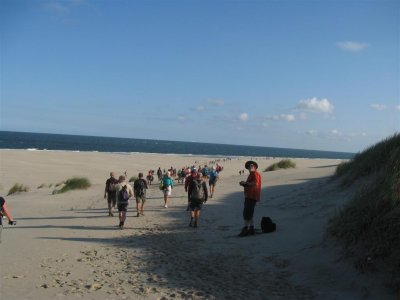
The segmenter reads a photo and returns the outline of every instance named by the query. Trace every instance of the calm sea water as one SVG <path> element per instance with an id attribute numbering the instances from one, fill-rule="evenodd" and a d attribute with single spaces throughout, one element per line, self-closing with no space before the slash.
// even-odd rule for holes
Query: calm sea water
<path id="1" fill-rule="evenodd" d="M 0 149 L 58 150 L 75 151 L 91 151 L 106 152 L 129 153 L 135 152 L 144 153 L 180 154 L 189 155 L 224 156 L 286 157 L 299 158 L 323 158 L 348 159 L 354 157 L 353 153 L 292 149 L 267 147 L 249 146 L 217 144 L 154 140 L 123 138 L 70 135 L 54 134 L 32 133 L 0 131 Z"/>

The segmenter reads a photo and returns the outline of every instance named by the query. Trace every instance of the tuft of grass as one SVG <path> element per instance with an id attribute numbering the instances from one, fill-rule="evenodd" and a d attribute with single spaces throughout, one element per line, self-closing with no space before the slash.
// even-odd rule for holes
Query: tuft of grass
<path id="1" fill-rule="evenodd" d="M 15 183 L 13 187 L 12 186 L 8 192 L 7 196 L 11 195 L 16 193 L 27 192 L 29 191 L 29 187 L 22 184 Z"/>
<path id="2" fill-rule="evenodd" d="M 51 193 L 54 194 L 64 193 L 71 190 L 80 189 L 88 189 L 91 185 L 90 181 L 86 178 L 81 178 L 75 177 L 65 181 L 65 184 L 61 189 L 52 191 L 54 192 Z"/>
<path id="3" fill-rule="evenodd" d="M 342 181 L 342 185 L 349 186 L 361 178 L 368 179 L 368 184 L 358 191 L 352 200 L 333 218 L 329 221 L 328 232 L 340 241 L 349 252 L 354 253 L 357 267 L 363 271 L 379 268 L 390 274 L 393 279 L 400 270 L 400 241 L 399 237 L 400 225 L 400 134 L 396 134 L 358 154 L 350 162 L 339 165 L 334 176 Z M 400 288 L 400 281 L 396 287 Z"/>
<path id="4" fill-rule="evenodd" d="M 271 165 L 264 170 L 264 172 L 275 171 L 281 169 L 296 168 L 296 163 L 289 159 L 284 159 L 280 161 Z"/>
<path id="5" fill-rule="evenodd" d="M 55 187 L 58 187 L 66 183 L 63 181 L 62 181 L 57 183 L 56 182 Z"/>
<path id="6" fill-rule="evenodd" d="M 133 182 L 137 180 L 139 178 L 135 176 L 131 176 L 133 177 L 130 177 L 129 182 Z"/>
<path id="7" fill-rule="evenodd" d="M 47 185 L 44 184 L 42 184 L 38 186 L 37 189 L 40 189 L 45 187 Z"/>

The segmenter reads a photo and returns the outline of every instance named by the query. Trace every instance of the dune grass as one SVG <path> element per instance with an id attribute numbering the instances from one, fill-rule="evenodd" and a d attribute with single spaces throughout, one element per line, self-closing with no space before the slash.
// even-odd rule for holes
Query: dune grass
<path id="1" fill-rule="evenodd" d="M 400 273 L 400 240 L 399 236 L 400 228 L 400 134 L 396 134 L 390 137 L 358 154 L 350 161 L 338 166 L 335 175 L 345 187 L 350 186 L 361 178 L 365 178 L 368 183 L 356 193 L 355 197 L 344 207 L 342 211 L 329 222 L 328 232 L 343 243 L 346 249 L 355 255 L 356 261 L 355 265 L 363 271 L 379 268 L 390 274 L 395 282 L 391 282 L 396 288 L 400 288 L 400 278 L 394 279 L 396 274 Z"/>
<path id="2" fill-rule="evenodd" d="M 27 192 L 29 191 L 29 187 L 22 184 L 15 183 L 13 187 L 12 186 L 8 192 L 7 196 L 11 195 L 16 193 Z"/>
<path id="3" fill-rule="evenodd" d="M 280 161 L 271 165 L 264 170 L 264 172 L 275 171 L 281 169 L 296 168 L 296 163 L 289 159 L 284 159 Z"/>
<path id="4" fill-rule="evenodd" d="M 64 193 L 71 190 L 80 189 L 88 189 L 91 185 L 90 181 L 86 178 L 81 178 L 76 177 L 66 180 L 64 185 L 61 189 L 57 190 L 54 190 L 53 193 L 54 194 Z"/>

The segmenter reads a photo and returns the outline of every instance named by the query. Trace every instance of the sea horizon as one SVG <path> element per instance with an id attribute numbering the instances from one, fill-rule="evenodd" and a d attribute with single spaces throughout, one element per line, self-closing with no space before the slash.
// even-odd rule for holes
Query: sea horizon
<path id="1" fill-rule="evenodd" d="M 352 159 L 356 153 L 347 152 L 318 150 L 289 148 L 243 145 L 226 144 L 190 141 L 178 141 L 134 138 L 68 134 L 47 133 L 8 131 L 0 131 L 0 150 L 54 151 L 91 152 L 104 152 L 125 154 L 134 153 L 160 154 L 198 156 L 218 156 L 225 157 L 234 156 L 275 157 L 310 158 Z"/>

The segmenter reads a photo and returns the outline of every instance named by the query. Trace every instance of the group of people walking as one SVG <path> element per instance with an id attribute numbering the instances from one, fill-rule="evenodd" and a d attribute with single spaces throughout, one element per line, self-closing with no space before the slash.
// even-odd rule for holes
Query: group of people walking
<path id="1" fill-rule="evenodd" d="M 113 212 L 113 208 L 117 207 L 119 219 L 119 228 L 123 230 L 130 197 L 135 197 L 136 203 L 137 217 L 144 216 L 144 207 L 146 200 L 146 191 L 148 188 L 148 181 L 143 177 L 143 173 L 139 173 L 137 179 L 133 182 L 133 186 L 126 182 L 126 178 L 122 174 L 117 180 L 114 172 L 110 172 L 110 178 L 107 179 L 103 198 L 107 199 L 109 216 L 114 216 Z M 212 198 L 215 191 L 215 187 L 219 177 L 219 173 L 215 165 L 204 175 L 204 168 L 200 171 L 194 167 L 181 169 L 185 171 L 184 186 L 188 199 L 187 211 L 190 211 L 190 219 L 189 226 L 195 228 L 198 226 L 198 222 L 203 204 L 207 202 L 208 198 Z M 243 212 L 244 226 L 238 236 L 242 237 L 255 234 L 253 219 L 254 211 L 256 203 L 260 200 L 261 186 L 261 175 L 257 172 L 258 167 L 257 163 L 253 161 L 246 161 L 245 168 L 250 172 L 247 180 L 239 183 L 244 189 L 244 196 L 245 198 Z M 171 195 L 174 184 L 174 180 L 171 175 L 171 171 L 166 171 L 163 176 L 158 176 L 160 183 L 160 189 L 163 193 L 164 208 L 168 208 L 168 200 Z M 206 180 L 208 177 L 209 190 L 207 187 Z"/>

